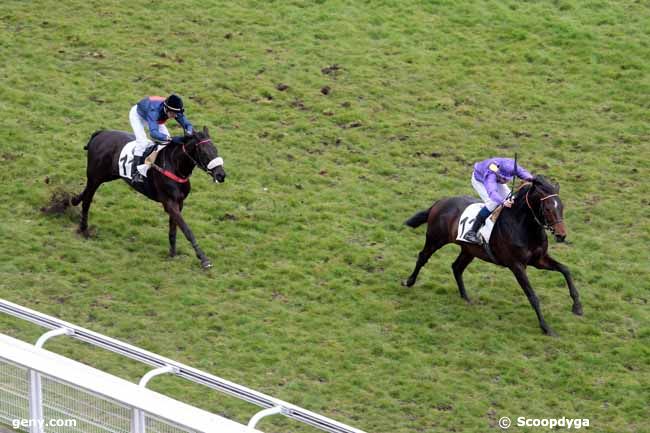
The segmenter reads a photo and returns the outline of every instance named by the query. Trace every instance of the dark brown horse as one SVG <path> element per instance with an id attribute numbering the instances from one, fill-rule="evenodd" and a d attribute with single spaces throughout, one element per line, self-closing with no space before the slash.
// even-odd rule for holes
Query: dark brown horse
<path id="1" fill-rule="evenodd" d="M 409 287 L 414 284 L 420 270 L 436 250 L 449 243 L 455 243 L 461 246 L 461 252 L 452 265 L 452 269 L 462 298 L 467 302 L 471 302 L 466 292 L 462 277 L 463 271 L 475 257 L 508 268 L 512 271 L 535 311 L 544 334 L 555 335 L 554 331 L 546 324 L 540 309 L 539 301 L 527 277 L 526 268 L 531 265 L 537 268 L 561 272 L 566 279 L 573 302 L 572 312 L 577 315 L 582 315 L 582 308 L 579 297 L 568 268 L 548 255 L 548 242 L 545 228 L 550 230 L 560 243 L 566 239 L 566 231 L 563 221 L 563 205 L 559 196 L 559 187 L 539 176 L 530 184 L 526 184 L 518 190 L 512 208 L 504 208 L 495 224 L 489 241 L 490 255 L 483 246 L 456 240 L 459 220 L 464 209 L 469 205 L 480 201 L 472 197 L 465 196 L 444 198 L 434 203 L 430 209 L 417 213 L 405 223 L 414 228 L 428 222 L 425 245 L 418 257 L 414 271 L 403 284 Z"/>
<path id="2" fill-rule="evenodd" d="M 189 178 L 193 170 L 197 165 L 219 183 L 224 181 L 226 176 L 222 159 L 218 157 L 218 152 L 209 135 L 207 128 L 188 137 L 179 137 L 176 144 L 170 144 L 160 151 L 156 160 L 156 167 L 151 168 L 144 183 L 130 183 L 129 179 L 123 178 L 132 187 L 153 200 L 162 203 L 164 209 L 169 215 L 169 257 L 176 256 L 176 232 L 178 226 L 193 247 L 203 268 L 210 268 L 212 264 L 198 245 L 192 232 L 181 215 L 185 198 L 189 195 L 191 188 Z M 75 206 L 83 202 L 79 232 L 88 237 L 88 212 L 95 193 L 101 184 L 121 178 L 119 165 L 124 164 L 126 159 L 120 160 L 120 153 L 125 144 L 135 139 L 134 135 L 121 131 L 102 130 L 94 133 L 85 147 L 88 151 L 87 160 L 87 181 L 85 189 L 69 201 Z"/>

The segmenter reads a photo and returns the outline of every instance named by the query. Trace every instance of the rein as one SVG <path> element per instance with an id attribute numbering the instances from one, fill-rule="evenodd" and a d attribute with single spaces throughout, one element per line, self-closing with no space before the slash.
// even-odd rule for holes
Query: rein
<path id="1" fill-rule="evenodd" d="M 558 194 L 551 194 L 541 198 L 540 201 L 540 206 L 539 212 L 543 221 L 543 223 L 539 220 L 529 201 L 528 197 L 529 193 L 532 188 L 531 188 L 526 192 L 525 199 L 526 203 L 534 218 L 537 223 L 542 227 L 552 231 L 552 227 L 562 222 L 562 219 L 554 221 L 550 224 L 547 222 L 542 209 L 543 201 L 548 199 L 554 197 L 558 196 Z"/>
<path id="2" fill-rule="evenodd" d="M 155 163 L 151 165 L 159 172 L 166 177 L 178 183 L 187 183 L 189 179 L 187 178 L 182 178 L 176 175 L 172 172 L 168 170 L 162 168 Z"/>

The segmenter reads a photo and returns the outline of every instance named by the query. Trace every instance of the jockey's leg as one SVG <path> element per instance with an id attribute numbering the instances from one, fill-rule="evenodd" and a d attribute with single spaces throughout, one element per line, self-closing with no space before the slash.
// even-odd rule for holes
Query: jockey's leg
<path id="1" fill-rule="evenodd" d="M 463 239 L 473 243 L 479 243 L 478 232 L 485 221 L 498 204 L 490 199 L 489 195 L 483 184 L 475 178 L 472 173 L 471 184 L 486 205 L 480 210 L 470 230 L 465 235 Z"/>
<path id="2" fill-rule="evenodd" d="M 479 212 L 473 223 L 471 228 L 465 235 L 463 239 L 473 243 L 479 243 L 478 232 L 491 212 L 489 205 L 485 205 Z"/>
<path id="3" fill-rule="evenodd" d="M 132 165 L 132 178 L 133 182 L 144 182 L 146 175 L 147 171 L 144 170 L 145 164 L 143 164 L 144 160 L 144 156 L 138 156 L 134 154 Z"/>
<path id="4" fill-rule="evenodd" d="M 489 195 L 482 182 L 478 181 L 472 174 L 471 181 L 472 186 L 479 195 L 483 202 L 487 203 L 490 199 Z"/>
<path id="5" fill-rule="evenodd" d="M 150 145 L 151 144 L 147 137 L 145 130 L 145 123 L 143 119 L 138 115 L 137 110 L 137 105 L 134 105 L 131 109 L 129 114 L 129 118 L 132 129 L 136 138 L 136 145 L 134 149 L 134 156 L 143 156 L 145 152 Z"/>
<path id="6" fill-rule="evenodd" d="M 138 162 L 137 169 L 142 176 L 146 177 L 148 171 L 155 161 L 159 150 L 160 150 L 165 146 L 158 143 L 158 147 L 145 158 L 141 158 Z M 165 125 L 159 125 L 160 132 L 168 136 L 169 136 L 169 132 Z M 143 155 L 148 148 L 148 146 L 144 148 Z M 150 145 L 152 143 L 147 143 Z M 135 150 L 134 155 L 135 157 Z"/>
<path id="7" fill-rule="evenodd" d="M 132 163 L 132 178 L 133 182 L 143 182 L 146 175 L 146 170 L 143 166 L 144 159 L 143 156 L 150 144 L 145 131 L 145 121 L 137 114 L 137 105 L 135 105 L 130 109 L 129 118 L 136 140 L 136 144 L 134 148 L 134 157 Z"/>

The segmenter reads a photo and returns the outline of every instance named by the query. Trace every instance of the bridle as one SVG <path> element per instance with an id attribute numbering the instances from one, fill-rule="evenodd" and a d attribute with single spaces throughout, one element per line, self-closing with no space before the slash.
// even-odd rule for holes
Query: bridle
<path id="1" fill-rule="evenodd" d="M 220 165 L 223 165 L 223 159 L 220 157 L 215 158 L 206 165 L 201 163 L 200 160 L 198 161 L 193 158 L 186 149 L 184 142 L 181 147 L 182 152 L 190 159 L 195 166 L 197 166 L 205 172 L 210 174 L 210 170 Z M 153 167 L 165 176 L 179 183 L 186 183 L 190 177 L 184 178 L 180 177 L 176 175 L 170 171 L 162 168 L 155 164 L 153 164 Z M 202 144 L 208 143 L 212 144 L 212 141 L 209 139 L 205 139 L 199 142 L 194 146 L 198 146 Z"/>
<path id="2" fill-rule="evenodd" d="M 214 168 L 219 166 L 223 166 L 224 162 L 221 157 L 217 157 L 213 159 L 206 165 L 194 159 L 187 151 L 185 147 L 185 143 L 183 143 L 182 148 L 183 153 L 193 162 L 195 166 L 197 166 L 210 175 L 210 170 L 214 169 Z M 196 148 L 202 144 L 208 143 L 214 146 L 211 139 L 207 138 L 195 144 Z"/>
<path id="3" fill-rule="evenodd" d="M 539 205 L 539 212 L 542 221 L 538 218 L 536 214 L 531 205 L 528 197 L 529 193 L 533 188 L 532 187 L 526 192 L 525 199 L 526 203 L 534 218 L 537 223 L 542 227 L 549 230 L 554 233 L 555 232 L 554 227 L 563 221 L 562 219 L 555 220 L 549 223 L 546 219 L 545 214 L 543 211 L 543 202 L 548 199 L 553 197 L 560 196 L 557 194 L 550 194 L 541 198 Z"/>
<path id="4" fill-rule="evenodd" d="M 193 162 L 195 166 L 197 166 L 201 169 L 207 173 L 208 173 L 209 170 L 207 166 L 196 160 L 188 153 L 185 147 L 185 143 L 183 143 L 182 146 L 182 150 L 185 155 Z M 209 139 L 205 139 L 203 140 L 198 142 L 195 146 L 197 147 L 201 145 L 201 144 L 208 143 L 212 144 L 211 140 Z"/>

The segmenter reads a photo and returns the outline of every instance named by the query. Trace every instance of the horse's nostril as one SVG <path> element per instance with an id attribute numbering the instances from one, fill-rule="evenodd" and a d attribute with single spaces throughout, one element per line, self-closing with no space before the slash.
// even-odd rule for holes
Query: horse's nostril
<path id="1" fill-rule="evenodd" d="M 225 172 L 224 174 L 218 173 L 214 175 L 214 180 L 219 183 L 221 183 L 225 181 L 225 176 L 226 178 Z"/>

